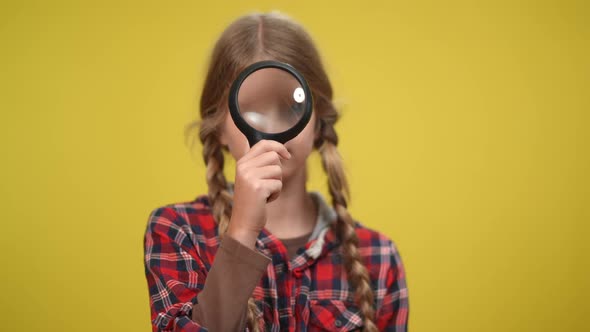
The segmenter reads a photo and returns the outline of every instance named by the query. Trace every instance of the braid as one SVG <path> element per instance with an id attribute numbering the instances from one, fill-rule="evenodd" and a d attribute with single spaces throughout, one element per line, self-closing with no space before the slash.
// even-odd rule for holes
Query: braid
<path id="1" fill-rule="evenodd" d="M 338 216 L 338 222 L 334 224 L 335 231 L 342 243 L 345 269 L 355 294 L 355 300 L 359 307 L 364 321 L 364 327 L 363 331 L 368 332 L 378 331 L 374 321 L 375 312 L 374 303 L 374 295 L 371 287 L 369 274 L 367 268 L 362 264 L 358 246 L 358 238 L 354 228 L 355 224 L 347 209 L 347 201 L 349 197 L 349 190 L 342 166 L 342 161 L 337 149 L 338 138 L 333 126 L 336 117 L 322 119 L 320 126 L 321 135 L 316 145 L 320 145 L 319 150 L 322 160 L 322 164 L 328 176 L 329 191 L 332 198 L 332 203 Z"/>
<path id="2" fill-rule="evenodd" d="M 200 137 L 203 147 L 203 156 L 206 166 L 206 177 L 209 188 L 209 199 L 211 203 L 214 218 L 218 225 L 218 231 L 220 238 L 223 238 L 230 221 L 232 208 L 231 209 L 232 195 L 228 189 L 228 184 L 223 172 L 224 166 L 224 157 L 222 147 L 215 133 L 214 126 L 209 124 L 206 119 L 201 122 Z M 256 304 L 253 297 L 248 300 L 247 315 L 247 325 L 250 331 L 256 332 L 260 331 L 257 321 L 256 312 Z"/>
<path id="3" fill-rule="evenodd" d="M 255 301 L 253 297 L 251 297 L 248 302 L 247 315 L 247 324 L 249 331 L 256 332 L 260 332 L 261 330 L 259 325 L 257 322 L 256 312 L 257 308 Z"/>
<path id="4" fill-rule="evenodd" d="M 222 146 L 214 135 L 203 135 L 205 130 L 201 130 L 201 139 L 203 146 L 203 156 L 206 166 L 206 177 L 209 188 L 209 198 L 212 206 L 213 216 L 218 224 L 219 236 L 222 237 L 227 229 L 231 215 L 231 205 L 232 197 L 228 190 L 227 182 L 223 173 L 224 161 Z"/>

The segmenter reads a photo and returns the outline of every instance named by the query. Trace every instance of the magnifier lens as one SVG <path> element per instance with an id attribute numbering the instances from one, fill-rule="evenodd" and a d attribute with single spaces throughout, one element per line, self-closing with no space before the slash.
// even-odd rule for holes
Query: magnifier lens
<path id="1" fill-rule="evenodd" d="M 305 101 L 307 97 L 301 85 L 295 76 L 284 70 L 273 68 L 262 68 L 251 73 L 242 83 L 238 92 L 238 106 L 241 117 L 252 127 L 258 131 L 271 134 L 283 132 L 295 126 L 305 113 Z"/>

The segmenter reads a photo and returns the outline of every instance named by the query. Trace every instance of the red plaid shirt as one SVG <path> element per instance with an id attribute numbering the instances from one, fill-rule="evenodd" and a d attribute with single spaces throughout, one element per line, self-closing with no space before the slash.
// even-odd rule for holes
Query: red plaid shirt
<path id="1" fill-rule="evenodd" d="M 343 255 L 337 239 L 331 228 L 327 229 L 308 242 L 305 251 L 301 251 L 289 261 L 285 247 L 279 239 L 265 229 L 259 234 L 256 249 L 273 260 L 253 292 L 258 308 L 258 316 L 267 331 L 349 331 L 362 327 L 362 317 L 354 301 L 343 265 Z M 220 243 L 216 225 L 206 196 L 200 196 L 193 201 L 167 205 L 153 210 L 150 214 L 144 240 L 145 260 L 145 271 L 149 289 L 152 325 L 153 331 L 208 331 L 191 320 L 192 308 L 197 299 L 197 295 L 202 289 Z M 358 223 L 355 228 L 359 239 L 359 249 L 363 264 L 368 268 L 375 296 L 376 324 L 380 331 L 407 332 L 408 308 L 408 296 L 403 265 L 394 243 L 385 236 Z"/>

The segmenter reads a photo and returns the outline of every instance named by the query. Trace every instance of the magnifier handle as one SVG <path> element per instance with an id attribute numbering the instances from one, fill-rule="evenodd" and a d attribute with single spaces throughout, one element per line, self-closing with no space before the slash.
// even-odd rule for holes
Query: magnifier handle
<path id="1" fill-rule="evenodd" d="M 259 134 L 255 133 L 257 134 L 248 137 L 247 136 L 250 147 L 251 148 L 257 143 L 261 140 L 262 140 L 262 138 Z"/>

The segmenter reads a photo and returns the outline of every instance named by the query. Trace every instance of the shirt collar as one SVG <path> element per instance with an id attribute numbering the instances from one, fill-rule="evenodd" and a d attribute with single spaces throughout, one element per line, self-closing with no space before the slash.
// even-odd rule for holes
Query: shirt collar
<path id="1" fill-rule="evenodd" d="M 337 219 L 337 215 L 334 209 L 328 205 L 321 193 L 315 191 L 310 193 L 311 196 L 317 204 L 318 210 L 316 222 L 313 231 L 308 241 L 312 244 L 305 250 L 309 257 L 316 259 L 320 256 L 326 244 L 334 240 L 334 236 L 331 236 L 329 230 L 332 228 L 330 227 Z M 260 248 L 267 248 L 269 249 L 276 246 L 279 240 L 264 227 L 257 240 L 257 246 Z"/>
<path id="2" fill-rule="evenodd" d="M 321 237 L 321 232 L 327 228 L 333 223 L 337 220 L 337 215 L 334 209 L 328 205 L 321 193 L 315 191 L 310 193 L 311 197 L 313 198 L 316 203 L 318 207 L 318 212 L 315 227 L 309 239 L 310 241 Z"/>

